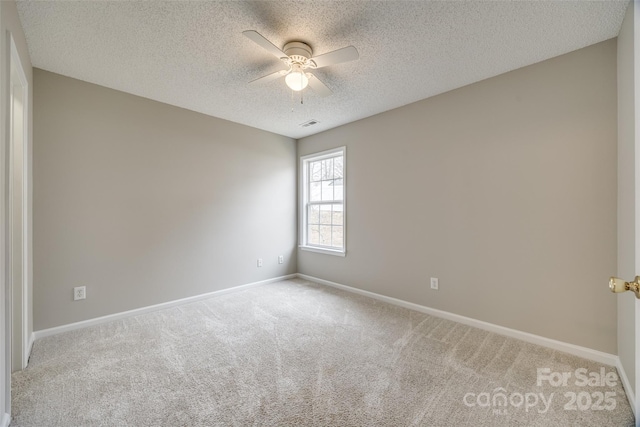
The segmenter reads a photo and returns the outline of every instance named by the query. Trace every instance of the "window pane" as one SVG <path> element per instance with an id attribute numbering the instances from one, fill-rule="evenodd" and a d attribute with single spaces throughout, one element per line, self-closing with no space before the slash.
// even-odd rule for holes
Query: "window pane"
<path id="1" fill-rule="evenodd" d="M 319 244 L 327 246 L 331 245 L 331 237 L 332 231 L 331 233 L 332 227 L 330 226 L 321 226 L 323 225 L 319 226 Z"/>
<path id="2" fill-rule="evenodd" d="M 319 224 L 320 215 L 319 214 L 319 206 L 317 205 L 311 205 L 309 206 L 308 217 L 308 223 L 311 224 Z"/>
<path id="3" fill-rule="evenodd" d="M 325 225 L 331 225 L 332 221 L 332 205 L 320 205 L 320 224 Z"/>
<path id="4" fill-rule="evenodd" d="M 334 171 L 333 172 L 334 164 L 332 157 L 331 159 L 327 159 L 322 161 L 322 179 L 325 180 L 332 179 Z"/>
<path id="5" fill-rule="evenodd" d="M 343 157 L 342 156 L 334 158 L 334 178 L 342 178 L 343 176 Z"/>
<path id="6" fill-rule="evenodd" d="M 312 201 L 320 201 L 321 199 L 321 182 L 311 182 L 310 185 L 310 189 L 309 200 Z"/>
<path id="7" fill-rule="evenodd" d="M 303 226 L 305 241 L 301 244 L 319 248 L 344 249 L 345 237 L 345 206 L 343 202 L 345 195 L 344 169 L 346 159 L 344 152 L 337 150 L 330 153 L 319 153 L 314 157 L 310 157 L 304 160 L 306 182 L 301 183 L 303 187 L 303 196 L 300 208 L 307 210 L 303 218 L 306 222 Z"/>
<path id="8" fill-rule="evenodd" d="M 334 200 L 333 185 L 333 180 L 323 180 L 322 182 L 321 180 L 322 188 L 322 201 L 329 201 Z"/>
<path id="9" fill-rule="evenodd" d="M 309 169 L 310 181 L 320 181 L 321 179 L 321 163 L 323 163 L 319 161 L 317 162 L 313 162 L 309 163 Z"/>
<path id="10" fill-rule="evenodd" d="M 344 238 L 343 237 L 343 227 L 341 226 L 333 226 L 332 229 L 332 246 L 338 247 L 342 247 L 343 245 Z"/>
<path id="11" fill-rule="evenodd" d="M 320 243 L 319 234 L 319 226 L 315 225 L 310 225 L 308 228 L 308 234 L 307 236 L 308 244 L 316 244 L 316 245 Z"/>
<path id="12" fill-rule="evenodd" d="M 335 225 L 343 225 L 343 206 L 341 205 L 333 205 L 332 220 L 332 224 Z"/>
<path id="13" fill-rule="evenodd" d="M 334 195 L 334 199 L 332 200 L 343 200 L 343 179 L 336 179 L 333 181 Z"/>

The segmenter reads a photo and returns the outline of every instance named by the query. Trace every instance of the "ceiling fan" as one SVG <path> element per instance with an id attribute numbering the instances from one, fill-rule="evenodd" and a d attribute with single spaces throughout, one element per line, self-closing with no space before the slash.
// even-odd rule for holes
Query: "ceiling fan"
<path id="1" fill-rule="evenodd" d="M 359 59 L 359 54 L 355 47 L 351 46 L 343 48 L 314 57 L 312 49 L 309 45 L 303 42 L 295 41 L 285 44 L 282 50 L 277 47 L 257 32 L 252 30 L 242 31 L 245 36 L 278 58 L 287 66 L 286 70 L 278 71 L 251 81 L 249 84 L 264 83 L 284 76 L 286 85 L 294 91 L 300 91 L 309 86 L 319 95 L 324 97 L 329 95 L 333 92 L 311 72 L 311 70 Z"/>

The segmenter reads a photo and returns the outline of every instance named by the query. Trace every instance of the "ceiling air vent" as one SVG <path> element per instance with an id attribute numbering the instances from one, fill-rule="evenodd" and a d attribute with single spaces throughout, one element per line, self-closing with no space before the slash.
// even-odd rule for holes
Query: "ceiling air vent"
<path id="1" fill-rule="evenodd" d="M 320 122 L 314 119 L 312 119 L 308 121 L 301 124 L 299 125 L 302 127 L 307 127 L 315 125 Z"/>

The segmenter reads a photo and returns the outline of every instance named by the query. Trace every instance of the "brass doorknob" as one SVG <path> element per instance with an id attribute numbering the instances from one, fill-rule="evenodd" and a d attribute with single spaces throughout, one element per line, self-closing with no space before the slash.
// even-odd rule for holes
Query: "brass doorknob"
<path id="1" fill-rule="evenodd" d="M 609 281 L 609 288 L 612 292 L 617 293 L 625 292 L 629 290 L 635 293 L 636 297 L 640 299 L 640 276 L 636 276 L 634 281 L 630 283 L 625 281 L 622 279 L 614 277 L 611 277 Z"/>

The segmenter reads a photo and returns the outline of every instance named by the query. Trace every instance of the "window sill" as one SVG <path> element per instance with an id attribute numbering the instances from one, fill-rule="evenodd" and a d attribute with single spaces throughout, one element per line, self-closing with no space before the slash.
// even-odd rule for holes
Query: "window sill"
<path id="1" fill-rule="evenodd" d="M 342 250 L 336 250 L 307 246 L 299 245 L 299 249 L 306 251 L 325 254 L 336 256 L 344 257 L 346 256 L 346 252 Z"/>

